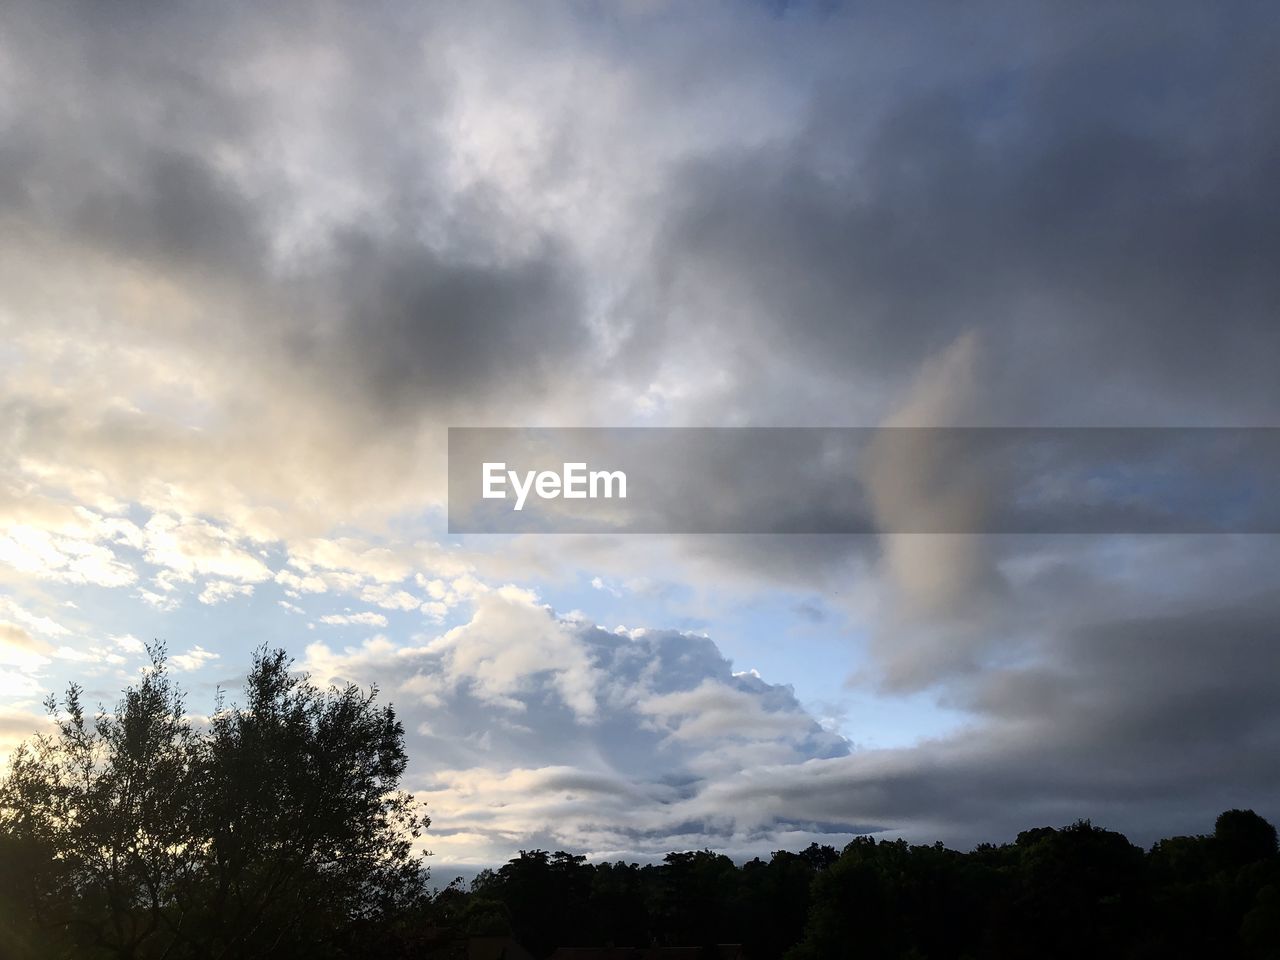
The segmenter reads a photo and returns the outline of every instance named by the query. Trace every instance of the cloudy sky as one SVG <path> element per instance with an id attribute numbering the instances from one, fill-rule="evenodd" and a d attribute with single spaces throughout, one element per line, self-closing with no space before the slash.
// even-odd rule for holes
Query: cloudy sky
<path id="1" fill-rule="evenodd" d="M 740 855 L 875 832 L 965 845 L 1086 816 L 1142 840 L 1205 829 L 1228 806 L 1280 817 L 1280 544 L 1275 536 L 448 536 L 445 447 L 448 426 L 1280 426 L 1280 59 L 1280 18 L 1269 4 L 846 3 L 724 2 L 114 4 L 17 1 L 0 12 L 0 747 L 6 750 L 41 724 L 40 699 L 73 678 L 108 705 L 144 663 L 143 640 L 164 639 L 195 714 L 240 680 L 254 646 L 282 645 L 319 681 L 376 683 L 405 719 L 411 758 L 408 785 L 430 803 L 436 864 L 476 867 L 533 846 L 639 859 L 703 845 Z"/>

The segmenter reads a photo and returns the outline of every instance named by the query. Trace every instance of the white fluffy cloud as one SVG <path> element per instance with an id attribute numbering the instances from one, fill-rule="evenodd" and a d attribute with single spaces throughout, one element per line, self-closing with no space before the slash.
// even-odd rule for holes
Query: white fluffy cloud
<path id="1" fill-rule="evenodd" d="M 759 692 L 727 684 L 717 680 L 705 679 L 696 688 L 650 696 L 637 704 L 638 711 L 657 720 L 675 738 L 684 740 L 721 741 L 738 738 L 770 741 L 811 730 L 813 718 L 799 711 L 792 713 L 766 710 Z"/>
<path id="2" fill-rule="evenodd" d="M 702 845 L 730 840 L 740 848 L 790 835 L 792 828 L 780 809 L 734 826 L 695 799 L 746 765 L 795 765 L 848 752 L 848 745 L 807 715 L 789 688 L 771 684 L 748 672 L 736 673 L 709 638 L 664 631 L 605 631 L 579 618 L 559 618 L 531 592 L 505 586 L 479 594 L 470 621 L 420 645 L 401 645 L 381 635 L 341 651 L 313 643 L 302 666 L 320 681 L 377 683 L 395 704 L 409 731 L 411 756 L 431 760 L 411 763 L 412 785 L 431 804 L 435 823 L 429 843 L 441 858 L 475 861 L 531 842 L 650 857 L 672 843 Z"/>
<path id="3" fill-rule="evenodd" d="M 179 654 L 169 655 L 169 662 L 176 671 L 187 672 L 198 670 L 206 664 L 214 660 L 220 659 L 220 654 L 204 649 L 201 645 L 197 645 Z"/>
<path id="4" fill-rule="evenodd" d="M 333 614 L 320 617 L 319 622 L 328 625 L 358 625 L 380 627 L 386 627 L 388 622 L 386 616 L 369 610 L 355 613 Z"/>
<path id="5" fill-rule="evenodd" d="M 504 587 L 479 597 L 473 619 L 468 624 L 452 629 L 428 646 L 428 651 L 441 654 L 446 677 L 454 683 L 466 683 L 481 700 L 509 709 L 524 710 L 527 704 L 515 695 L 528 687 L 530 683 L 544 677 L 578 718 L 589 722 L 597 712 L 596 689 L 598 685 L 596 671 L 587 652 L 573 631 L 537 603 L 536 594 L 513 587 Z"/>
<path id="6" fill-rule="evenodd" d="M 206 583 L 198 596 L 199 602 L 208 605 L 215 605 L 236 597 L 251 596 L 253 592 L 253 583 L 238 583 L 222 580 L 211 580 Z"/>
<path id="7" fill-rule="evenodd" d="M 0 620 L 0 665 L 3 677 L 0 681 L 0 696 L 19 698 L 29 698 L 36 694 L 39 688 L 35 675 L 41 667 L 49 663 L 54 651 L 49 644 L 33 636 L 25 629 L 17 624 Z"/>
<path id="8" fill-rule="evenodd" d="M 109 546 L 87 540 L 61 536 L 46 530 L 26 525 L 16 525 L 8 529 L 0 538 L 0 562 L 20 572 L 73 584 L 91 584 L 110 587 L 131 585 L 137 578 L 136 571 L 118 558 Z"/>
<path id="9" fill-rule="evenodd" d="M 226 529 L 203 520 L 156 513 L 143 527 L 145 538 L 145 556 L 150 563 L 169 571 L 181 579 L 190 580 L 197 576 L 217 577 L 229 581 L 251 584 L 271 579 L 272 573 L 262 560 L 244 548 L 235 535 Z"/>

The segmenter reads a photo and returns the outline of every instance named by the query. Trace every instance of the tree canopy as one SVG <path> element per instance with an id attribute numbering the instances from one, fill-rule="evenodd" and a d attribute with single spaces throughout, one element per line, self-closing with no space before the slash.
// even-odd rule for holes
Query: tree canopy
<path id="1" fill-rule="evenodd" d="M 217 703 L 209 722 L 195 725 L 157 647 L 150 668 L 112 710 L 87 714 L 81 688 L 72 684 L 61 701 L 47 701 L 56 729 L 17 749 L 0 792 L 0 934 L 12 957 L 232 958 L 344 956 L 381 935 L 424 896 L 425 868 L 412 843 L 429 821 L 399 783 L 406 764 L 402 728 L 391 707 L 377 704 L 377 690 L 321 689 L 296 673 L 284 651 L 258 650 L 247 675 L 242 704 Z"/>

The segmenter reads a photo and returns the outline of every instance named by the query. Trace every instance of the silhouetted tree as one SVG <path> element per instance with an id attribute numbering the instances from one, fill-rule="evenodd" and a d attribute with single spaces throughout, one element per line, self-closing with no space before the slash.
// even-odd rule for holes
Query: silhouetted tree
<path id="1" fill-rule="evenodd" d="M 594 867 L 588 913 L 593 927 L 581 937 L 583 942 L 601 945 L 624 946 L 640 946 L 650 944 L 653 935 L 646 893 L 646 874 L 636 863 L 600 863 Z"/>
<path id="2" fill-rule="evenodd" d="M 740 882 L 741 898 L 740 917 L 737 926 L 742 940 L 754 957 L 779 957 L 801 937 L 809 913 L 814 876 L 838 860 L 839 855 L 833 847 L 813 844 L 799 853 L 776 851 L 767 862 L 757 858 L 743 865 Z"/>
<path id="3" fill-rule="evenodd" d="M 1015 845 L 1018 853 L 1017 883 L 1005 929 L 1014 932 L 1018 942 L 1034 950 L 1038 956 L 1072 958 L 1084 955 L 1121 954 L 1144 907 L 1146 861 L 1142 850 L 1129 842 L 1122 834 L 1095 827 L 1087 819 L 1060 830 L 1044 829 L 1020 834 Z"/>
<path id="4" fill-rule="evenodd" d="M 739 892 L 739 871 L 730 858 L 709 850 L 669 853 L 657 875 L 659 885 L 653 910 L 655 939 L 660 945 L 679 945 L 700 946 L 733 940 L 735 934 L 734 923 Z"/>
<path id="5" fill-rule="evenodd" d="M 1274 826 L 1251 810 L 1232 809 L 1222 813 L 1217 818 L 1212 842 L 1215 856 L 1220 865 L 1228 869 L 1238 868 L 1260 861 L 1275 857 L 1277 853 L 1277 832 Z"/>
<path id="6" fill-rule="evenodd" d="M 113 712 L 86 716 L 80 686 L 71 685 L 61 706 L 51 697 L 45 704 L 57 723 L 55 734 L 38 736 L 15 752 L 4 788 L 3 824 L 8 843 L 46 851 L 52 862 L 45 867 L 58 873 L 58 890 L 36 891 L 33 916 L 41 914 L 41 927 L 59 944 L 95 949 L 112 956 L 149 956 L 152 940 L 171 941 L 184 909 L 176 893 L 197 872 L 202 853 L 200 839 L 193 831 L 199 799 L 201 758 L 198 740 L 184 714 L 183 700 L 166 673 L 162 649 L 153 650 L 153 665 L 138 685 L 128 687 Z M 52 905 L 59 900 L 67 906 L 61 911 Z"/>
<path id="7" fill-rule="evenodd" d="M 206 888 L 200 902 L 210 910 L 208 933 L 232 955 L 246 956 L 247 947 L 269 930 L 273 940 L 332 942 L 333 930 L 363 931 L 421 893 L 421 864 L 411 853 L 411 842 L 427 824 L 410 796 L 396 789 L 406 764 L 402 728 L 391 707 L 376 707 L 376 688 L 365 693 L 353 685 L 325 693 L 293 672 L 284 651 L 257 653 L 245 686 L 245 706 L 217 711 L 206 744 L 200 834 L 208 840 Z"/>
<path id="8" fill-rule="evenodd" d="M 246 682 L 244 706 L 219 707 L 206 731 L 194 729 L 166 669 L 163 648 L 155 648 L 151 667 L 111 711 L 87 718 L 80 688 L 72 684 L 62 703 L 48 702 L 57 729 L 18 749 L 0 795 L 0 853 L 24 859 L 39 882 L 14 895 L 9 869 L 0 869 L 5 902 L 0 914 L 22 928 L 10 943 L 38 942 L 32 957 L 85 956 L 197 958 L 310 957 L 356 955 L 393 931 L 397 918 L 423 897 L 424 871 L 410 845 L 428 821 L 397 787 L 406 762 L 402 728 L 391 709 L 353 686 L 324 692 L 293 672 L 283 651 L 256 653 Z"/>

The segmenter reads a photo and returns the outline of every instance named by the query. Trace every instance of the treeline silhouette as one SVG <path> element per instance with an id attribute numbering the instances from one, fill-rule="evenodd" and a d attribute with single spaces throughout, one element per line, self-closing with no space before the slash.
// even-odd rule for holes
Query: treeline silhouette
<path id="1" fill-rule="evenodd" d="M 983 845 L 966 854 L 942 846 L 859 837 L 840 850 L 815 844 L 797 853 L 781 851 L 740 865 L 712 851 L 672 853 L 659 865 L 592 863 L 566 852 L 526 851 L 499 869 L 481 873 L 466 890 L 458 883 L 436 892 L 431 905 L 439 922 L 477 934 L 509 933 L 540 957 L 559 945 L 613 944 L 696 945 L 740 943 L 750 958 L 873 958 L 886 960 L 1011 958 L 1280 958 L 1280 867 L 1274 826 L 1251 811 L 1230 810 L 1218 817 L 1213 835 L 1165 839 L 1144 852 L 1118 833 L 1081 821 L 1061 829 L 1046 827 L 1023 831 L 1012 844 Z"/>
<path id="2" fill-rule="evenodd" d="M 817 844 L 740 864 L 710 850 L 670 853 L 660 864 L 594 863 L 567 852 L 524 851 L 503 866 L 428 893 L 425 864 L 410 842 L 429 824 L 422 810 L 398 787 L 406 765 L 402 728 L 392 709 L 356 687 L 321 690 L 293 672 L 284 651 L 257 651 L 240 705 L 219 704 L 207 722 L 193 724 L 156 648 L 151 668 L 112 711 L 86 715 L 79 687 L 48 705 L 57 726 L 17 750 L 0 788 L 0 960 L 383 958 L 389 960 L 465 957 L 482 942 L 495 958 L 517 943 L 540 959 L 565 946 L 696 947 L 733 943 L 753 960 L 839 958 L 918 960 L 1085 958 L 1280 959 L 1280 865 L 1275 827 L 1250 810 L 1229 810 L 1218 817 L 1211 835 L 1165 839 L 1146 851 L 1087 821 L 1023 831 L 1013 843 L 980 846 L 969 852 L 860 836 L 841 850 Z"/>

